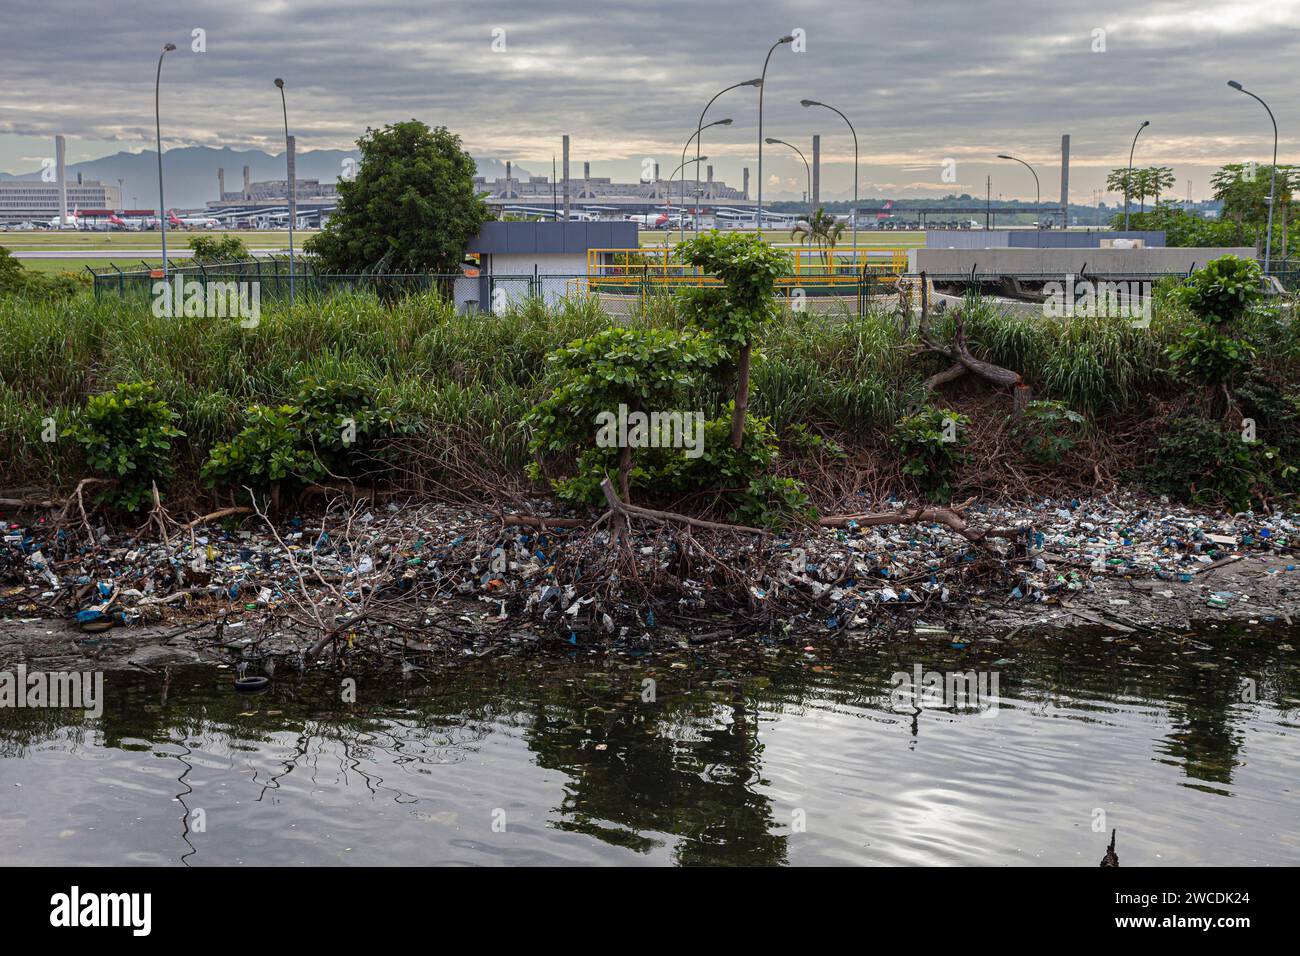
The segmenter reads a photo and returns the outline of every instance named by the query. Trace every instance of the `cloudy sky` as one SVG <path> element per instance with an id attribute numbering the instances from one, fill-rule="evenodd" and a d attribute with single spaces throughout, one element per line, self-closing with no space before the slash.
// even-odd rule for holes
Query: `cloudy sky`
<path id="1" fill-rule="evenodd" d="M 1280 161 L 1300 162 L 1300 0 L 752 0 L 528 0 L 452 3 L 445 0 L 46 0 L 21 15 L 4 14 L 0 35 L 0 171 L 29 172 L 52 152 L 52 135 L 66 133 L 72 162 L 153 144 L 153 70 L 163 41 L 178 44 L 163 66 L 164 143 L 281 149 L 281 114 L 274 76 L 287 82 L 291 125 L 302 148 L 348 147 L 365 127 L 413 117 L 458 131 L 475 156 L 512 160 L 546 174 L 563 132 L 572 135 L 574 161 L 591 160 L 594 174 L 634 180 L 647 156 L 671 171 L 707 100 L 725 86 L 757 76 L 772 41 L 800 29 L 806 49 L 779 48 L 772 58 L 765 97 L 764 133 L 807 147 L 814 132 L 823 136 L 823 198 L 852 195 L 852 139 L 833 113 L 798 106 L 801 98 L 820 99 L 843 110 L 859 129 L 862 196 L 982 194 L 989 174 L 994 195 L 1033 199 L 1033 179 L 1025 168 L 992 157 L 1011 151 L 1039 169 L 1045 199 L 1059 197 L 1059 136 L 1072 134 L 1072 200 L 1088 202 L 1109 168 L 1125 164 L 1133 131 L 1146 118 L 1136 163 L 1174 166 L 1180 195 L 1204 198 L 1210 173 L 1224 162 L 1271 159 L 1271 127 L 1261 106 L 1224 84 L 1234 78 L 1269 101 L 1280 125 Z M 735 121 L 706 133 L 705 146 L 719 177 L 738 184 L 742 165 L 757 173 L 757 92 L 749 87 L 724 94 L 708 115 Z M 764 147 L 765 196 L 797 196 L 804 184 L 804 166 L 789 149 Z M 944 181 L 945 160 L 955 160 L 955 181 Z"/>

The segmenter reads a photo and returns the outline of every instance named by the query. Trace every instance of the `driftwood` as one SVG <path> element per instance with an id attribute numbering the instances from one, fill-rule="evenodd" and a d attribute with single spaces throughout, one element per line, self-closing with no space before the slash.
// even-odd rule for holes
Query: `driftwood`
<path id="1" fill-rule="evenodd" d="M 1017 539 L 1026 535 L 1027 527 L 976 529 L 971 528 L 961 513 L 975 500 L 971 499 L 959 505 L 947 507 L 922 507 L 901 511 L 879 512 L 822 517 L 817 524 L 822 527 L 842 528 L 852 524 L 862 527 L 924 523 L 935 523 L 943 525 L 973 543 L 981 544 L 988 538 Z"/>
<path id="2" fill-rule="evenodd" d="M 963 315 L 959 309 L 955 311 L 955 329 L 951 344 L 946 344 L 936 339 L 931 328 L 928 301 L 927 278 L 923 272 L 921 276 L 921 313 L 919 327 L 919 336 L 925 350 L 935 352 L 947 358 L 952 363 L 949 368 L 932 376 L 924 382 L 924 388 L 928 390 L 971 373 L 995 385 L 1006 387 L 1013 386 L 1024 390 L 1024 396 L 1017 392 L 1017 401 L 1028 402 L 1028 386 L 1024 385 L 1018 373 L 977 358 L 969 350 L 966 343 Z"/>
<path id="3" fill-rule="evenodd" d="M 628 504 L 619 499 L 610 480 L 606 476 L 601 485 L 611 512 L 618 519 L 623 519 L 621 524 L 626 524 L 626 518 L 630 516 L 663 523 L 677 522 L 691 527 L 710 530 L 733 531 L 762 535 L 768 534 L 765 530 L 746 526 L 722 523 L 693 518 L 676 513 L 656 510 Z"/>

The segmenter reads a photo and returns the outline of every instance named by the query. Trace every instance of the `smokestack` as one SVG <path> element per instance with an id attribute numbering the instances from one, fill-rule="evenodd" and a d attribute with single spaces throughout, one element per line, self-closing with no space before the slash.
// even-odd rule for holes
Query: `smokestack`
<path id="1" fill-rule="evenodd" d="M 224 199 L 224 168 L 218 168 L 218 185 L 219 189 L 218 194 L 218 201 Z"/>
<path id="2" fill-rule="evenodd" d="M 812 181 L 811 186 L 812 194 L 810 198 L 814 213 L 819 206 L 820 180 L 820 134 L 815 134 L 812 138 Z"/>
<path id="3" fill-rule="evenodd" d="M 287 185 L 289 214 L 290 221 L 296 224 L 296 175 L 295 171 L 296 143 L 296 137 L 290 135 L 287 139 L 287 159 L 288 181 Z"/>
<path id="4" fill-rule="evenodd" d="M 570 138 L 567 134 L 563 136 L 562 147 L 563 202 L 564 216 L 566 223 L 570 216 Z"/>
<path id="5" fill-rule="evenodd" d="M 508 199 L 513 197 L 512 176 L 512 161 L 506 160 L 506 177 L 504 197 Z"/>
<path id="6" fill-rule="evenodd" d="M 714 178 L 714 167 L 710 164 L 706 166 L 707 174 L 706 198 L 712 201 L 715 197 L 713 184 Z"/>
<path id="7" fill-rule="evenodd" d="M 65 163 L 66 155 L 66 144 L 64 135 L 56 135 L 55 139 L 56 151 L 56 173 L 59 195 L 59 206 L 58 217 L 60 226 L 67 224 L 68 205 L 67 200 L 67 187 Z"/>
<path id="8" fill-rule="evenodd" d="M 743 186 L 742 195 L 745 200 L 749 200 L 749 189 L 750 171 L 748 167 L 744 167 L 743 170 Z"/>
<path id="9" fill-rule="evenodd" d="M 246 201 L 251 200 L 250 167 L 246 165 L 242 169 L 243 177 L 243 199 Z"/>
<path id="10" fill-rule="evenodd" d="M 590 188 L 590 163 L 584 160 L 583 167 L 583 180 L 584 178 L 582 198 L 592 198 L 592 194 Z"/>
<path id="11" fill-rule="evenodd" d="M 1069 181 L 1069 160 L 1070 138 L 1069 134 L 1063 134 L 1061 142 L 1062 159 L 1061 164 L 1061 204 L 1062 228 L 1068 228 L 1068 207 L 1069 201 L 1068 197 Z"/>

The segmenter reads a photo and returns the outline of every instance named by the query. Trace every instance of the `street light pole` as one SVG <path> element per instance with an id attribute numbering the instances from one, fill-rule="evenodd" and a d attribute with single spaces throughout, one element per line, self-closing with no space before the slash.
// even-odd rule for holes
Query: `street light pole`
<path id="1" fill-rule="evenodd" d="M 1268 213 L 1264 273 L 1268 274 L 1270 269 L 1273 214 L 1275 202 L 1275 188 L 1277 163 L 1278 131 L 1275 118 L 1267 104 L 1257 95 L 1245 89 L 1239 82 L 1230 80 L 1227 85 L 1250 96 L 1259 102 L 1266 110 L 1272 122 L 1274 133 L 1274 144 L 1272 168 L 1270 178 L 1269 207 Z"/>
<path id="2" fill-rule="evenodd" d="M 1038 177 L 1036 172 L 1031 165 L 1024 161 L 1008 154 L 998 154 L 997 158 L 1014 161 L 1026 166 L 1034 176 L 1036 187 L 1036 206 L 1041 205 L 1041 190 Z M 1041 246 L 1042 237 L 1041 232 L 1041 220 L 1038 227 L 1038 245 Z"/>
<path id="3" fill-rule="evenodd" d="M 686 165 L 691 164 L 699 164 L 700 162 L 707 161 L 707 156 L 695 157 L 683 161 L 673 172 L 668 179 L 669 185 L 668 189 L 669 205 L 671 211 L 671 180 L 676 176 L 677 172 L 683 170 Z M 683 223 L 684 221 L 684 174 L 683 172 L 681 192 L 683 201 Z M 671 225 L 668 223 L 669 235 L 671 234 Z M 682 235 L 684 241 L 684 227 L 683 225 Z"/>
<path id="4" fill-rule="evenodd" d="M 686 151 L 694 139 L 697 144 L 695 161 L 696 179 L 696 210 L 693 218 L 698 234 L 698 209 L 699 191 L 698 186 L 699 164 L 701 160 L 699 153 L 699 137 L 703 130 L 715 126 L 732 124 L 733 120 L 729 117 L 709 124 L 705 126 L 697 126 L 696 130 L 687 141 L 682 150 L 682 164 L 677 168 L 682 169 L 686 164 Z M 685 182 L 683 173 L 680 192 L 683 209 L 683 217 L 681 223 L 681 238 L 684 242 L 685 234 Z"/>
<path id="5" fill-rule="evenodd" d="M 175 51 L 176 47 L 174 43 L 166 43 L 159 58 L 156 76 L 155 91 L 155 108 L 159 186 L 159 222 L 161 233 L 163 272 L 163 280 L 166 281 L 168 276 L 168 262 L 166 240 L 166 221 L 160 122 L 160 79 L 162 62 L 167 52 Z"/>
<path id="6" fill-rule="evenodd" d="M 768 137 L 765 142 L 771 145 L 786 145 L 797 153 L 803 161 L 806 169 L 807 183 L 807 198 L 811 201 L 812 190 L 811 185 L 811 176 L 810 167 L 806 158 L 802 151 L 792 144 L 780 139 Z M 810 214 L 810 226 L 812 217 Z"/>
<path id="7" fill-rule="evenodd" d="M 1150 125 L 1149 120 L 1145 120 L 1139 127 L 1134 137 L 1130 152 L 1130 158 L 1128 166 L 1128 170 L 1125 181 L 1125 232 L 1129 231 L 1129 200 L 1132 182 L 1132 173 L 1133 157 L 1137 139 L 1143 129 Z"/>
<path id="8" fill-rule="evenodd" d="M 855 275 L 857 271 L 857 247 L 858 243 L 857 226 L 858 186 L 859 160 L 858 140 L 854 126 L 841 111 L 832 106 L 818 101 L 808 100 L 802 100 L 800 104 L 805 107 L 820 106 L 831 110 L 839 115 L 849 127 L 854 141 L 854 177 L 853 208 L 851 212 L 851 222 L 853 237 L 853 264 Z"/>
<path id="9" fill-rule="evenodd" d="M 723 94 L 731 90 L 746 86 L 761 87 L 763 82 L 761 78 L 757 78 L 727 87 L 717 93 L 710 99 L 701 113 L 697 126 L 696 136 L 698 137 L 703 128 L 708 128 L 703 125 L 705 116 L 713 103 Z M 699 164 L 695 166 L 696 180 L 697 208 L 698 206 L 699 180 Z M 694 232 L 698 234 L 698 227 L 699 223 L 698 208 L 693 217 L 693 224 Z M 702 141 L 697 138 L 696 149 L 697 161 L 699 158 Z M 683 154 L 683 163 L 685 159 L 685 148 Z"/>
<path id="10" fill-rule="evenodd" d="M 289 245 L 290 259 L 289 268 L 290 290 L 290 306 L 292 310 L 295 302 L 294 232 L 296 213 L 294 173 L 290 148 L 287 118 L 287 107 L 284 89 L 284 82 L 282 78 L 275 78 L 274 83 L 281 93 L 286 145 L 286 173 L 287 199 L 289 210 Z"/>
<path id="11" fill-rule="evenodd" d="M 772 45 L 765 59 L 759 85 L 758 138 L 758 172 L 756 218 L 756 227 L 760 239 L 762 232 L 762 195 L 763 181 L 762 162 L 764 137 L 763 136 L 763 104 L 766 73 L 771 55 L 778 46 L 787 43 L 791 43 L 795 40 L 791 34 L 781 38 Z"/>

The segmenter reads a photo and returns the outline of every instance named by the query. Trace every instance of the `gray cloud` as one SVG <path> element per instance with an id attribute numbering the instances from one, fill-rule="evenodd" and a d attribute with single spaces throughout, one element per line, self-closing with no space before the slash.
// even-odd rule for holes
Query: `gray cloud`
<path id="1" fill-rule="evenodd" d="M 984 175 L 995 175 L 995 193 L 1033 195 L 1028 174 L 991 158 L 1006 149 L 1041 167 L 1045 193 L 1055 194 L 1060 133 L 1072 133 L 1077 198 L 1085 197 L 1109 168 L 1123 163 L 1136 124 L 1152 119 L 1141 143 L 1141 162 L 1175 166 L 1179 177 L 1206 182 L 1209 170 L 1226 161 L 1269 158 L 1271 129 L 1257 104 L 1224 86 L 1233 77 L 1270 99 L 1283 133 L 1282 155 L 1295 161 L 1300 120 L 1293 95 L 1300 42 L 1300 0 L 1171 0 L 1070 2 L 1009 0 L 905 0 L 868 4 L 812 0 L 706 4 L 681 0 L 631 0 L 461 3 L 391 0 L 375 2 L 231 0 L 179 3 L 50 0 L 37 15 L 6 18 L 0 65 L 0 134 L 9 134 L 0 162 L 13 169 L 34 152 L 31 138 L 57 133 L 136 149 L 152 143 L 154 66 L 162 41 L 178 43 L 164 64 L 164 135 L 168 143 L 280 148 L 281 120 L 273 76 L 288 83 L 291 124 L 303 148 L 347 147 L 366 126 L 414 117 L 458 131 L 476 155 L 513 158 L 540 171 L 566 131 L 574 137 L 575 160 L 592 159 L 604 173 L 633 178 L 646 155 L 672 167 L 704 104 L 719 88 L 757 75 L 770 42 L 796 27 L 807 32 L 807 53 L 774 53 L 765 100 L 765 133 L 801 143 L 822 132 L 827 193 L 848 193 L 853 145 L 838 117 L 798 106 L 804 96 L 831 102 L 855 120 L 861 141 L 864 183 L 918 192 L 984 192 Z M 757 155 L 756 91 L 728 92 L 709 114 L 736 122 L 704 139 L 720 175 L 734 182 Z M 785 150 L 765 153 L 765 172 L 799 183 L 803 164 Z M 958 183 L 941 184 L 938 166 L 948 156 L 958 161 Z M 207 53 L 191 52 L 191 30 L 206 30 Z M 492 51 L 494 27 L 505 30 L 505 52 Z M 1105 30 L 1105 52 L 1092 52 L 1097 29 Z"/>

